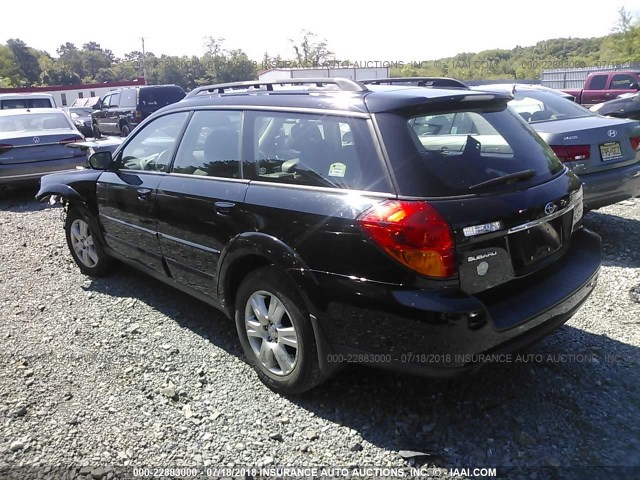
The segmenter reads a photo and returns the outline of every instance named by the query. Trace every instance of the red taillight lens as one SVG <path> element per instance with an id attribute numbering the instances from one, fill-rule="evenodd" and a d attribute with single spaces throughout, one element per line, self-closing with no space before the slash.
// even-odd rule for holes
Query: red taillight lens
<path id="1" fill-rule="evenodd" d="M 75 142 L 80 141 L 84 140 L 83 139 L 82 137 L 74 136 L 75 137 L 71 137 L 61 140 L 59 143 L 63 145 L 64 145 Z"/>
<path id="2" fill-rule="evenodd" d="M 454 276 L 457 272 L 454 242 L 450 226 L 435 208 L 427 202 L 386 200 L 361 214 L 357 220 L 360 225 L 376 243 L 388 254 L 396 260 L 415 271 L 423 275 L 440 278 L 446 278 Z"/>
<path id="3" fill-rule="evenodd" d="M 5 153 L 13 148 L 13 146 L 12 145 L 4 144 L 0 144 L 0 154 Z"/>
<path id="4" fill-rule="evenodd" d="M 143 120 L 142 119 L 142 111 L 138 110 L 136 110 L 134 114 L 135 119 L 139 121 Z"/>
<path id="5" fill-rule="evenodd" d="M 571 145 L 567 146 L 559 145 L 550 145 L 554 152 L 562 162 L 569 162 L 581 160 L 588 160 L 590 157 L 590 145 Z"/>
<path id="6" fill-rule="evenodd" d="M 630 137 L 630 142 L 633 149 L 637 151 L 640 150 L 640 137 Z"/>

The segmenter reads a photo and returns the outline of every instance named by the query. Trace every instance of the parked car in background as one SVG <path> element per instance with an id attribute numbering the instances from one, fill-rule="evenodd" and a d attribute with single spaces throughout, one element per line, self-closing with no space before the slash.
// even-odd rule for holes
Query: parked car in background
<path id="1" fill-rule="evenodd" d="M 509 104 L 551 147 L 560 160 L 578 175 L 584 186 L 584 201 L 587 209 L 594 209 L 640 195 L 640 123 L 635 121 L 602 117 L 556 94 L 534 86 L 508 85 L 484 85 L 475 88 L 495 92 L 509 92 L 515 97 Z"/>
<path id="2" fill-rule="evenodd" d="M 582 89 L 563 89 L 562 91 L 568 93 L 576 98 L 576 102 L 587 107 L 616 98 L 621 94 L 634 93 L 640 90 L 640 71 L 632 70 L 624 70 L 622 71 L 598 72 L 589 74 L 586 79 Z"/>
<path id="3" fill-rule="evenodd" d="M 294 394 L 314 387 L 341 365 L 352 362 L 437 376 L 450 376 L 482 365 L 479 355 L 510 351 L 537 340 L 567 321 L 593 291 L 601 260 L 599 237 L 582 227 L 583 202 L 580 181 L 558 159 L 549 147 L 506 105 L 512 96 L 457 88 L 430 88 L 393 85 L 367 85 L 347 79 L 328 78 L 246 82 L 199 87 L 184 100 L 159 110 L 136 129 L 113 153 L 97 152 L 89 159 L 93 169 L 44 177 L 37 198 L 61 195 L 67 212 L 65 228 L 70 253 L 81 270 L 88 275 L 105 275 L 116 258 L 216 307 L 235 320 L 240 343 L 261 380 L 276 391 Z"/>
<path id="4" fill-rule="evenodd" d="M 622 95 L 615 99 L 595 105 L 590 108 L 591 111 L 598 114 L 611 117 L 624 118 L 636 120 L 640 120 L 640 92 L 634 94 Z"/>
<path id="5" fill-rule="evenodd" d="M 58 171 L 74 169 L 78 166 L 87 166 L 87 157 L 82 151 L 65 148 L 70 143 L 84 140 L 67 115 L 59 109 L 38 108 L 30 110 L 24 109 L 16 109 L 0 110 L 0 187 L 5 188 L 38 181 L 42 175 Z"/>
<path id="6" fill-rule="evenodd" d="M 84 136 L 89 137 L 93 136 L 92 123 L 92 119 L 91 115 L 94 110 L 88 107 L 67 107 L 62 109 L 64 110 L 70 118 L 73 123 L 76 127 Z"/>
<path id="7" fill-rule="evenodd" d="M 176 85 L 145 85 L 147 86 L 131 87 L 115 89 L 104 96 L 99 103 L 97 109 L 92 114 L 92 126 L 94 137 L 98 138 L 103 134 L 114 134 L 126 137 L 140 122 L 159 109 L 183 99 L 186 95 L 182 88 Z"/>
<path id="8" fill-rule="evenodd" d="M 54 108 L 57 106 L 54 98 L 51 94 L 31 93 L 10 94 L 2 93 L 0 96 L 0 110 L 11 109 L 44 108 Z"/>

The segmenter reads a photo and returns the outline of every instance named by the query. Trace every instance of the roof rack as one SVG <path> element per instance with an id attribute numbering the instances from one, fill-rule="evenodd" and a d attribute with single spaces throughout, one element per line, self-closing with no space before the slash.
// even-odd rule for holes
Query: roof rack
<path id="1" fill-rule="evenodd" d="M 282 79 L 270 81 L 250 81 L 236 82 L 217 84 L 198 87 L 189 92 L 187 97 L 191 97 L 203 94 L 221 94 L 228 90 L 240 90 L 251 91 L 255 90 L 268 91 L 274 91 L 273 86 L 277 85 L 281 86 L 286 85 L 313 85 L 320 87 L 327 85 L 336 85 L 338 90 L 356 92 L 363 92 L 368 90 L 362 83 L 346 78 L 301 78 L 297 79 Z"/>
<path id="2" fill-rule="evenodd" d="M 461 81 L 456 79 L 445 77 L 396 77 L 392 78 L 375 79 L 363 80 L 360 82 L 364 84 L 380 85 L 407 84 L 424 87 L 441 88 L 460 88 L 469 89 L 468 85 Z"/>

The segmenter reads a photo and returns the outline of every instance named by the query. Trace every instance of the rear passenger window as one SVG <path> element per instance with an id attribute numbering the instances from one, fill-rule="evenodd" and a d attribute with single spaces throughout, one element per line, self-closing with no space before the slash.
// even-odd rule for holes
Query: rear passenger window
<path id="1" fill-rule="evenodd" d="M 592 90 L 601 90 L 605 89 L 606 84 L 608 77 L 608 75 L 595 75 L 592 79 L 590 83 L 589 89 Z"/>
<path id="2" fill-rule="evenodd" d="M 179 148 L 174 164 L 173 173 L 189 174 L 203 176 L 231 178 L 240 178 L 240 171 L 239 152 L 240 138 L 239 134 L 242 116 L 241 112 L 217 111 L 196 111 L 191 119 Z"/>
<path id="3" fill-rule="evenodd" d="M 245 177 L 257 180 L 302 185 L 389 192 L 390 188 L 377 154 L 374 148 L 366 121 L 362 119 L 338 116 L 326 116 L 305 114 L 264 112 L 251 114 L 248 125 L 253 144 L 252 157 L 244 170 Z"/>
<path id="4" fill-rule="evenodd" d="M 121 92 L 120 99 L 120 107 L 135 108 L 136 104 L 136 89 L 126 89 Z"/>

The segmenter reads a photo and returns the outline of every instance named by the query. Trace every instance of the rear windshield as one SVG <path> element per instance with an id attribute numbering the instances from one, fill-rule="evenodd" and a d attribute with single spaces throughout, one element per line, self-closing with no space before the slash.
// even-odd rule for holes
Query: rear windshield
<path id="1" fill-rule="evenodd" d="M 396 114 L 378 114 L 378 121 L 401 195 L 432 197 L 452 196 L 496 190 L 502 191 L 543 183 L 564 169 L 547 144 L 516 114 L 503 106 L 497 109 L 431 112 L 407 118 Z M 530 171 L 517 181 L 491 183 L 486 186 L 477 186 L 483 182 L 525 171 Z"/>
<path id="2" fill-rule="evenodd" d="M 10 99 L 0 100 L 1 109 L 13 109 L 36 108 L 49 108 L 54 107 L 49 99 L 38 99 L 30 98 L 28 99 Z"/>
<path id="3" fill-rule="evenodd" d="M 140 106 L 142 110 L 157 110 L 163 107 L 177 102 L 183 99 L 186 95 L 182 89 L 178 87 L 164 87 L 160 88 L 141 88 L 139 96 Z"/>
<path id="4" fill-rule="evenodd" d="M 590 116 L 595 116 L 589 110 L 558 94 L 542 91 L 525 91 L 514 92 L 514 100 L 509 102 L 509 106 L 528 122 L 532 123 L 575 118 Z"/>
<path id="5" fill-rule="evenodd" d="M 61 112 L 53 112 L 49 113 L 0 116 L 0 132 L 16 132 L 32 130 L 73 129 L 65 114 Z"/>

